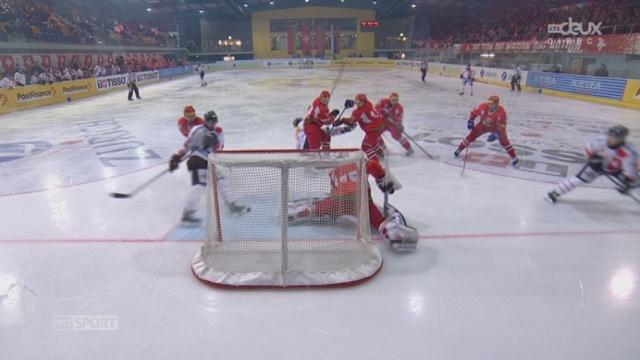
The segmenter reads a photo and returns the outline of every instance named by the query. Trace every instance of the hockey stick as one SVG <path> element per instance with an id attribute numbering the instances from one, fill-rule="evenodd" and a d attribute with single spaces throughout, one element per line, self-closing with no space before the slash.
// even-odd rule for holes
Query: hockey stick
<path id="1" fill-rule="evenodd" d="M 463 161 L 462 171 L 461 172 L 461 176 L 464 176 L 464 172 L 465 172 L 468 155 L 469 147 L 470 144 L 468 144 L 465 149 L 465 153 Z"/>
<path id="2" fill-rule="evenodd" d="M 344 70 L 345 64 L 344 64 L 342 65 L 341 65 L 340 69 L 339 69 L 337 77 L 335 78 L 330 92 L 331 96 L 333 96 L 335 89 L 340 81 Z"/>
<path id="3" fill-rule="evenodd" d="M 637 189 L 640 186 L 636 185 L 629 188 L 626 192 L 625 192 L 621 194 L 626 195 L 630 197 L 637 202 L 640 203 L 640 196 L 631 190 Z M 605 175 L 619 190 L 624 188 L 625 186 L 619 179 L 615 177 L 608 173 L 604 173 Z"/>
<path id="4" fill-rule="evenodd" d="M 429 158 L 434 161 L 434 157 L 425 150 L 422 146 L 417 143 L 417 141 L 403 130 L 401 130 L 402 134 L 403 134 L 415 145 Z"/>
<path id="5" fill-rule="evenodd" d="M 419 144 L 417 142 L 414 138 L 407 133 L 406 133 L 404 129 L 400 130 L 400 128 L 398 128 L 401 132 L 404 135 L 416 146 L 428 157 L 433 160 L 435 158 L 430 154 Z M 398 125 L 397 125 L 390 120 L 385 116 L 385 122 L 390 125 L 392 125 L 398 127 Z"/>
<path id="6" fill-rule="evenodd" d="M 113 192 L 109 194 L 111 197 L 119 199 L 130 198 L 134 196 L 143 190 L 169 172 L 169 169 L 166 169 L 161 172 L 155 175 L 137 187 L 129 193 L 123 193 Z"/>
<path id="7" fill-rule="evenodd" d="M 389 195 L 388 191 L 384 191 L 383 206 L 383 215 L 385 219 L 388 217 L 389 207 L 389 203 L 388 199 Z M 388 154 L 384 152 L 384 165 L 385 175 L 386 177 L 386 172 L 390 171 L 389 170 L 388 159 Z"/>

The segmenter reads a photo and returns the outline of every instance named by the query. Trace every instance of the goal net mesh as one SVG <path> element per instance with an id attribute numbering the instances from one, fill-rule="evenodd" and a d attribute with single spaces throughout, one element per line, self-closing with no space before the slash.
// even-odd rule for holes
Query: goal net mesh
<path id="1" fill-rule="evenodd" d="M 224 151 L 210 155 L 207 200 L 207 239 L 194 258 L 193 271 L 198 278 L 210 283 L 225 286 L 323 286 L 355 283 L 375 275 L 382 264 L 381 254 L 371 239 L 368 206 L 368 188 L 365 156 L 358 150 L 319 152 L 279 151 Z"/>

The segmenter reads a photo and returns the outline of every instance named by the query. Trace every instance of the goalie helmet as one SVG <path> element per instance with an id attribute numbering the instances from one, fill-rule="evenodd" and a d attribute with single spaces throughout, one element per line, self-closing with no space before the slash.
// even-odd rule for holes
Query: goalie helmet
<path id="1" fill-rule="evenodd" d="M 209 123 L 216 123 L 218 122 L 218 118 L 216 113 L 212 110 L 207 112 L 206 112 L 204 116 L 204 120 Z"/>
<path id="2" fill-rule="evenodd" d="M 628 128 L 624 126 L 620 125 L 616 125 L 614 126 L 609 128 L 606 132 L 607 135 L 615 138 L 624 140 L 627 136 L 629 132 Z"/>

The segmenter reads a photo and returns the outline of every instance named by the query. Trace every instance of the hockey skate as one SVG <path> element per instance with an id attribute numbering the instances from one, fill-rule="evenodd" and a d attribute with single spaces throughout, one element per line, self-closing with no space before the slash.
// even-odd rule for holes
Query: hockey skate
<path id="1" fill-rule="evenodd" d="M 457 158 L 458 158 L 461 152 L 459 149 L 456 149 L 454 152 L 454 157 Z"/>
<path id="2" fill-rule="evenodd" d="M 193 225 L 201 223 L 201 219 L 196 217 L 195 215 L 196 211 L 194 210 L 184 210 L 182 216 L 181 221 L 185 224 Z"/>
<path id="3" fill-rule="evenodd" d="M 407 156 L 411 156 L 415 153 L 414 152 L 413 148 L 411 148 L 407 150 L 405 154 Z"/>
<path id="4" fill-rule="evenodd" d="M 560 196 L 555 190 L 548 193 L 544 196 L 544 199 L 548 202 L 552 204 L 556 203 L 559 196 Z"/>
<path id="5" fill-rule="evenodd" d="M 512 159 L 511 164 L 514 168 L 518 168 L 520 163 L 519 158 L 518 159 L 517 157 Z"/>

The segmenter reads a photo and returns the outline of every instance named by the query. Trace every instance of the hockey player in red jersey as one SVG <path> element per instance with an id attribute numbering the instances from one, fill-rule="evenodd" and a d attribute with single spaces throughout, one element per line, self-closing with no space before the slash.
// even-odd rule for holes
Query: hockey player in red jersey
<path id="1" fill-rule="evenodd" d="M 331 189 L 329 196 L 323 199 L 297 205 L 290 206 L 288 212 L 288 222 L 293 223 L 320 219 L 331 216 L 332 220 L 338 217 L 348 215 L 355 215 L 358 211 L 358 193 L 360 178 L 357 163 L 341 165 L 330 173 Z M 394 249 L 402 251 L 409 251 L 415 249 L 418 236 L 416 229 L 408 226 L 402 214 L 394 208 L 390 206 L 387 219 L 372 200 L 370 188 L 367 186 L 370 223 L 383 237 L 389 241 Z M 384 192 L 392 193 L 401 188 L 400 183 L 387 171 L 383 167 L 377 159 L 367 160 L 366 170 L 368 174 L 374 177 L 380 189 Z"/>
<path id="2" fill-rule="evenodd" d="M 183 117 L 178 120 L 178 127 L 180 131 L 184 137 L 188 137 L 190 130 L 194 127 L 198 125 L 204 125 L 204 120 L 197 115 L 194 107 L 190 105 L 184 107 L 183 113 Z"/>
<path id="3" fill-rule="evenodd" d="M 403 134 L 404 129 L 403 122 L 403 116 L 404 110 L 402 106 L 399 102 L 399 94 L 393 91 L 388 98 L 381 99 L 376 105 L 375 109 L 386 118 L 386 123 L 385 130 L 389 132 L 393 138 L 401 144 L 406 151 L 406 155 L 412 155 L 414 151 L 409 142 Z"/>
<path id="4" fill-rule="evenodd" d="M 571 191 L 577 187 L 591 182 L 601 175 L 611 177 L 618 187 L 618 191 L 625 194 L 639 185 L 638 166 L 638 155 L 634 147 L 625 141 L 629 132 L 627 128 L 621 125 L 617 125 L 608 129 L 606 134 L 599 134 L 587 141 L 584 151 L 588 161 L 576 176 L 565 179 L 557 185 L 556 189 L 546 195 L 545 200 L 555 204 L 559 197 Z"/>
<path id="5" fill-rule="evenodd" d="M 378 112 L 373 105 L 368 99 L 366 95 L 361 93 L 355 96 L 355 102 L 356 108 L 352 113 L 350 117 L 342 119 L 340 122 L 352 126 L 357 122 L 365 133 L 361 148 L 365 153 L 368 159 L 377 159 L 383 157 L 383 142 L 381 137 L 384 130 L 386 121 L 384 115 Z"/>
<path id="6" fill-rule="evenodd" d="M 336 117 L 339 113 L 339 110 L 335 109 L 330 112 L 328 106 L 331 94 L 325 89 L 313 102 L 311 107 L 304 120 L 304 130 L 306 137 L 306 150 L 317 150 L 322 149 L 326 150 L 330 148 L 330 136 L 322 127 L 326 125 L 332 125 Z"/>
<path id="7" fill-rule="evenodd" d="M 507 132 L 507 115 L 503 107 L 499 105 L 499 97 L 494 95 L 488 98 L 488 102 L 480 105 L 471 111 L 470 117 L 467 122 L 467 128 L 471 131 L 467 137 L 462 141 L 454 153 L 457 158 L 463 150 L 483 134 L 489 132 L 491 133 L 487 139 L 487 141 L 491 142 L 497 139 L 511 158 L 513 167 L 517 165 L 519 160 L 513 147 L 509 140 Z M 480 119 L 476 125 L 473 121 L 479 117 Z"/>

